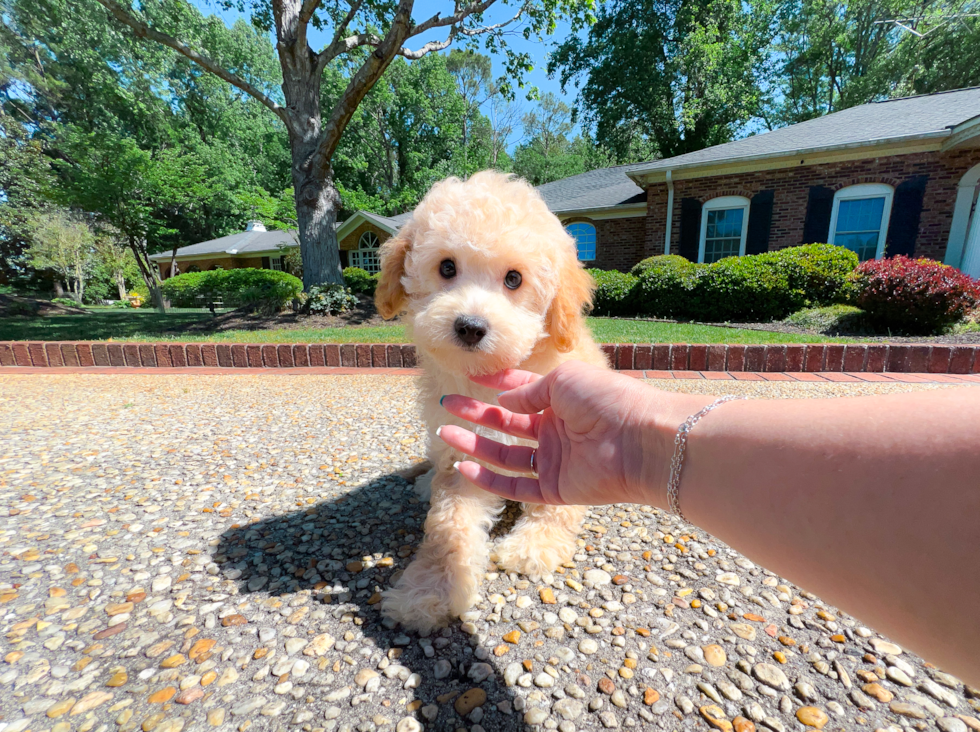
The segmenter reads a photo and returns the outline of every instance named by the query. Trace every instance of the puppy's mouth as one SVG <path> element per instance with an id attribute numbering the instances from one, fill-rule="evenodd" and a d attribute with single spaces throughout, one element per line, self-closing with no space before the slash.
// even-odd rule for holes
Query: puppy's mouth
<path id="1" fill-rule="evenodd" d="M 465 315 L 456 318 L 453 327 L 454 334 L 453 338 L 456 344 L 461 348 L 468 351 L 477 351 L 482 350 L 481 346 L 490 331 L 489 323 L 485 318 Z"/>

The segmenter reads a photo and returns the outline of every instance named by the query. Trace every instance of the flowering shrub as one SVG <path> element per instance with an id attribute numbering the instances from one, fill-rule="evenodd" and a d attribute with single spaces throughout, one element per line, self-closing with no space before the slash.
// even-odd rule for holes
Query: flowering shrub
<path id="1" fill-rule="evenodd" d="M 335 314 L 346 311 L 358 304 L 358 300 L 348 287 L 338 284 L 313 285 L 306 294 L 304 306 L 308 312 Z"/>
<path id="2" fill-rule="evenodd" d="M 861 264 L 853 275 L 856 305 L 866 311 L 869 321 L 877 328 L 895 332 L 922 335 L 938 333 L 960 320 L 973 308 L 980 304 L 980 283 L 953 267 L 928 259 L 915 260 L 901 255 L 891 258 L 867 261 Z"/>

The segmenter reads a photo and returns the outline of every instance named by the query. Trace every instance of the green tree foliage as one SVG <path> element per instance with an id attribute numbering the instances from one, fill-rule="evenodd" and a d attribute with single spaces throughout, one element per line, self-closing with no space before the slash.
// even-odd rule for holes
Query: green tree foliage
<path id="1" fill-rule="evenodd" d="M 773 33 L 773 16 L 768 0 L 659 0 L 613 0 L 598 7 L 597 20 L 584 39 L 574 35 L 561 43 L 550 59 L 549 72 L 558 74 L 563 87 L 580 86 L 580 100 L 586 123 L 595 128 L 597 140 L 625 161 L 642 156 L 652 145 L 663 158 L 730 141 L 750 118 L 757 114 L 768 59 L 766 50 Z"/>
<path id="2" fill-rule="evenodd" d="M 915 24 L 924 35 L 920 37 L 910 33 L 904 34 L 888 63 L 895 69 L 900 80 L 896 86 L 896 94 L 921 94 L 980 85 L 980 17 L 956 17 L 959 13 L 980 12 L 977 3 L 956 2 L 929 5 L 927 11 Z"/>
<path id="3" fill-rule="evenodd" d="M 81 217 L 66 210 L 53 209 L 32 215 L 29 223 L 31 242 L 25 252 L 26 259 L 34 269 L 52 271 L 58 279 L 67 284 L 72 296 L 80 305 L 83 300 L 85 287 L 95 261 L 95 236 L 88 224 Z"/>
<path id="4" fill-rule="evenodd" d="M 249 12 L 253 26 L 276 36 L 275 49 L 283 75 L 276 90 L 249 78 L 252 70 L 233 59 L 220 57 L 191 21 L 196 13 L 184 0 L 147 0 L 134 6 L 127 0 L 97 0 L 114 20 L 112 28 L 126 27 L 128 33 L 171 49 L 265 106 L 284 125 L 289 144 L 305 285 L 342 282 L 335 224 L 342 204 L 334 162 L 342 139 L 368 95 L 399 57 L 414 61 L 450 47 L 458 38 L 472 45 L 482 38 L 488 50 L 506 53 L 508 77 L 519 82 L 522 73 L 530 67 L 529 55 L 508 49 L 506 29 L 521 21 L 525 38 L 551 33 L 560 17 L 571 17 L 576 28 L 591 19 L 592 0 L 528 0 L 519 4 L 513 16 L 487 25 L 485 14 L 498 0 L 440 3 L 436 14 L 413 18 L 415 0 L 343 4 L 332 0 L 283 0 L 242 3 L 232 0 L 218 0 L 223 7 Z M 384 154 L 382 162 L 398 161 L 400 176 L 412 178 L 426 156 L 414 156 L 405 148 L 394 150 L 395 129 L 389 132 L 387 115 L 377 111 L 379 131 L 376 141 Z M 419 118 L 399 121 L 398 127 L 419 130 L 423 136 L 430 134 L 422 105 L 412 105 Z M 327 32 L 330 42 L 318 51 L 309 46 L 309 27 Z M 342 70 L 340 93 L 329 89 L 332 70 Z M 443 38 L 422 43 L 417 37 L 432 31 Z M 384 172 L 391 183 L 395 177 L 393 163 Z M 160 3 L 148 8 L 146 2 Z"/>
<path id="5" fill-rule="evenodd" d="M 599 168 L 615 164 L 616 160 L 604 149 L 581 135 L 568 139 L 574 128 L 572 109 L 550 92 L 541 97 L 537 109 L 525 114 L 522 121 L 525 141 L 517 147 L 514 154 L 513 171 L 534 185 L 539 185 Z"/>
<path id="6" fill-rule="evenodd" d="M 479 125 L 482 117 L 459 92 L 443 55 L 429 55 L 410 63 L 397 58 L 365 99 L 349 124 L 335 154 L 334 167 L 345 192 L 345 213 L 361 208 L 384 214 L 400 212 L 412 208 L 435 181 L 450 175 L 465 175 L 486 166 L 489 158 L 488 147 Z M 328 107 L 334 103 L 331 92 L 342 92 L 346 79 L 337 71 L 326 90 Z M 468 145 L 460 144 L 465 133 Z"/>
<path id="7" fill-rule="evenodd" d="M 138 287 L 143 280 L 133 254 L 122 234 L 114 229 L 104 229 L 96 232 L 94 249 L 95 259 L 91 277 L 85 292 L 88 301 L 93 302 L 101 300 L 116 300 L 125 301 L 130 288 Z"/>
<path id="8" fill-rule="evenodd" d="M 0 283 L 19 281 L 29 277 L 31 273 L 26 269 L 23 254 L 30 241 L 30 222 L 33 215 L 43 208 L 46 203 L 44 192 L 49 183 L 50 175 L 48 159 L 43 154 L 41 141 L 30 138 L 28 130 L 13 117 L 5 114 L 0 106 Z"/>
<path id="9" fill-rule="evenodd" d="M 31 144 L 40 150 L 45 161 L 52 161 L 54 174 L 44 194 L 64 205 L 93 212 L 101 226 L 112 226 L 126 237 L 148 288 L 155 292 L 158 276 L 146 255 L 241 230 L 256 209 L 273 207 L 288 185 L 289 156 L 281 124 L 257 101 L 243 95 L 173 50 L 143 43 L 106 23 L 103 8 L 92 0 L 7 0 L 0 35 L 8 53 L 2 106 L 8 117 L 23 120 Z M 142 6 L 147 15 L 171 17 L 183 32 L 223 61 L 236 64 L 256 83 L 272 90 L 281 78 L 268 37 L 242 21 L 229 29 L 216 17 L 204 17 L 194 8 L 171 0 L 149 0 Z"/>
<path id="10" fill-rule="evenodd" d="M 826 0 L 784 0 L 779 7 L 780 29 L 770 51 L 782 62 L 776 65 L 772 99 L 766 121 L 771 126 L 789 124 L 878 99 L 960 88 L 980 84 L 980 18 L 954 17 L 977 10 L 976 4 L 966 0 L 917 3 L 909 0 L 853 0 L 845 4 Z M 902 28 L 888 20 L 900 20 L 908 28 Z"/>

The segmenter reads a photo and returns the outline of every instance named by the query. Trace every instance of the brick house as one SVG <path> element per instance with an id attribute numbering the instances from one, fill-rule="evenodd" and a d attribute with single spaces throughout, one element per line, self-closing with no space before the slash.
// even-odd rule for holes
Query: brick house
<path id="1" fill-rule="evenodd" d="M 863 260 L 897 254 L 935 258 L 980 278 L 980 216 L 975 213 L 980 185 L 980 87 L 866 104 L 795 125 L 667 159 L 595 170 L 537 187 L 542 197 L 577 241 L 579 258 L 593 268 L 627 270 L 645 257 L 667 253 L 679 254 L 692 261 L 709 262 L 728 256 L 759 253 L 812 242 L 830 242 L 853 248 Z M 246 232 L 178 249 L 179 270 L 246 267 L 282 268 L 281 246 L 298 246 L 295 232 L 266 232 L 260 222 L 251 222 Z M 342 265 L 378 271 L 377 248 L 411 216 L 407 213 L 388 218 L 360 210 L 337 228 Z M 154 255 L 164 277 L 169 273 L 170 252 Z"/>
<path id="2" fill-rule="evenodd" d="M 177 271 L 181 273 L 219 269 L 254 268 L 283 270 L 285 265 L 283 259 L 284 250 L 299 248 L 297 231 L 268 231 L 260 221 L 250 221 L 245 231 L 216 239 L 179 248 L 176 253 Z M 338 224 L 337 233 L 342 266 L 357 266 L 372 272 L 378 272 L 377 252 L 379 245 L 389 238 L 409 216 L 384 217 L 360 211 L 346 221 Z M 163 252 L 149 257 L 159 267 L 162 279 L 169 277 L 173 252 Z"/>
<path id="3" fill-rule="evenodd" d="M 831 242 L 852 248 L 864 259 L 900 254 L 935 258 L 980 277 L 980 216 L 975 213 L 980 182 L 980 87 L 866 104 L 792 126 L 672 158 L 593 171 L 538 187 L 545 199 L 579 242 L 580 257 L 598 268 L 626 270 L 645 257 L 667 253 L 681 254 L 692 261 L 711 262 L 726 256 L 752 254 L 812 242 Z"/>

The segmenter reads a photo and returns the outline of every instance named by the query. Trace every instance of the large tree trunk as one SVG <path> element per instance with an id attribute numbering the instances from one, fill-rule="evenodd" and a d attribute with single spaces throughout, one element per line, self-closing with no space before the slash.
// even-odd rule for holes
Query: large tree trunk
<path id="1" fill-rule="evenodd" d="M 159 271 L 156 264 L 150 260 L 146 247 L 145 241 L 131 236 L 128 242 L 136 260 L 140 272 L 148 289 L 154 306 L 161 312 L 166 312 L 166 303 L 159 285 Z"/>
<path id="2" fill-rule="evenodd" d="M 332 178 L 329 162 L 322 160 L 318 150 L 323 135 L 321 105 L 321 73 L 316 56 L 307 45 L 304 26 L 298 21 L 299 2 L 292 6 L 284 6 L 276 18 L 278 43 L 277 50 L 283 74 L 283 94 L 293 122 L 289 131 L 292 165 L 291 169 L 297 212 L 304 290 L 314 285 L 343 282 L 335 226 L 340 200 Z"/>
<path id="3" fill-rule="evenodd" d="M 335 225 L 340 202 L 339 194 L 331 179 L 319 180 L 313 175 L 304 176 L 293 165 L 293 175 L 303 272 L 304 289 L 308 290 L 312 285 L 342 283 L 343 279 Z"/>

